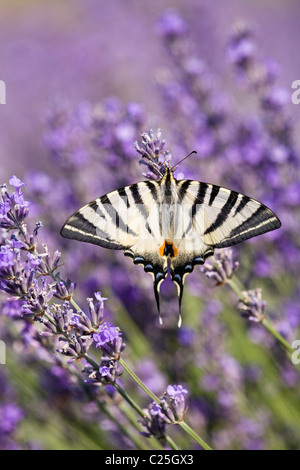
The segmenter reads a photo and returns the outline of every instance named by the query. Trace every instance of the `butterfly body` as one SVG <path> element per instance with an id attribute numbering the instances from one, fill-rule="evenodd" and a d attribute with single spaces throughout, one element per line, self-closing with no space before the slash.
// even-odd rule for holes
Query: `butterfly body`
<path id="1" fill-rule="evenodd" d="M 173 174 L 173 169 L 166 167 L 165 172 L 161 179 L 141 182 L 114 191 L 97 199 L 79 210 L 69 218 L 61 231 L 62 236 L 99 245 L 110 249 L 120 249 L 138 265 L 143 265 L 145 271 L 152 275 L 156 300 L 159 310 L 159 291 L 161 283 L 166 277 L 169 269 L 172 280 L 177 286 L 180 306 L 182 298 L 183 288 L 186 275 L 192 272 L 195 265 L 203 264 L 208 256 L 212 256 L 214 249 L 231 246 L 257 235 L 279 228 L 281 224 L 276 215 L 264 205 L 249 197 L 231 190 L 211 184 L 190 180 L 176 180 Z"/>

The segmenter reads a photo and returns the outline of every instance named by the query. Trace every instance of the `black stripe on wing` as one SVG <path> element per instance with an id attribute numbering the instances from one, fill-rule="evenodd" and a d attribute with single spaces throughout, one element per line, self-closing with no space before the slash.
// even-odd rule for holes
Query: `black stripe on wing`
<path id="1" fill-rule="evenodd" d="M 145 219 L 147 219 L 148 215 L 148 211 L 142 200 L 142 196 L 140 194 L 138 184 L 134 184 L 130 186 L 129 185 L 128 189 L 130 193 L 133 198 L 134 202 L 140 213 L 144 218 Z"/>
<path id="2" fill-rule="evenodd" d="M 158 197 L 157 187 L 158 183 L 156 183 L 156 184 L 150 181 L 146 181 L 145 183 L 149 190 L 150 190 L 154 200 L 157 202 L 159 198 Z"/>
<path id="3" fill-rule="evenodd" d="M 230 191 L 229 197 L 228 198 L 226 202 L 220 210 L 220 211 L 216 219 L 206 230 L 204 234 L 205 235 L 209 234 L 222 226 L 227 219 L 228 219 L 229 215 L 237 200 L 239 195 L 240 194 L 234 191 Z"/>
<path id="4" fill-rule="evenodd" d="M 198 211 L 200 208 L 203 203 L 204 205 L 205 198 L 207 191 L 210 186 L 206 183 L 199 183 L 197 194 L 194 199 L 194 201 L 191 207 L 190 216 L 190 220 L 182 236 L 184 239 L 191 229 L 193 225 L 193 223 Z M 186 193 L 191 183 L 192 182 L 187 180 L 188 185 L 186 185 Z"/>
<path id="5" fill-rule="evenodd" d="M 102 206 L 107 213 L 111 219 L 111 221 L 110 222 L 115 224 L 116 228 L 122 230 L 123 232 L 136 237 L 139 235 L 133 231 L 124 221 L 121 216 L 119 211 L 115 208 L 108 195 L 106 198 L 105 202 Z M 126 198 L 127 200 L 128 202 L 128 198 Z"/>
<path id="6" fill-rule="evenodd" d="M 75 240 L 98 245 L 106 248 L 115 249 L 124 249 L 124 246 L 114 240 L 110 240 L 108 234 L 104 231 L 97 227 L 84 217 L 82 213 L 78 212 L 70 217 L 66 223 L 62 228 L 60 233 L 63 237 Z"/>
<path id="7" fill-rule="evenodd" d="M 234 217 L 235 216 L 245 208 L 249 201 L 250 203 L 251 199 L 251 198 L 247 196 L 243 195 L 234 213 Z"/>
<path id="8" fill-rule="evenodd" d="M 213 185 L 212 184 L 210 197 L 209 199 L 209 203 L 208 203 L 210 207 L 212 205 L 219 192 L 220 188 L 219 186 Z"/>
<path id="9" fill-rule="evenodd" d="M 178 196 L 178 203 L 180 204 L 184 198 L 191 184 L 191 181 L 189 180 L 184 180 L 181 184 L 179 189 Z"/>

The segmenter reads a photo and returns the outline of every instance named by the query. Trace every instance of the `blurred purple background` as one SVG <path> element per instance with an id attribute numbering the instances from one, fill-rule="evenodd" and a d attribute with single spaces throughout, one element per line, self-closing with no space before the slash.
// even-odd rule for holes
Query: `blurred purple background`
<path id="1" fill-rule="evenodd" d="M 50 100 L 57 96 L 64 96 L 72 105 L 84 100 L 95 102 L 108 95 L 115 95 L 125 102 L 135 101 L 144 103 L 151 125 L 158 125 L 168 131 L 162 111 L 160 95 L 155 91 L 155 81 L 160 69 L 167 62 L 166 54 L 159 38 L 155 33 L 155 24 L 158 16 L 169 7 L 178 9 L 188 23 L 192 37 L 196 40 L 198 52 L 221 77 L 225 87 L 233 86 L 228 80 L 228 67 L 225 67 L 224 48 L 229 31 L 234 21 L 243 18 L 257 26 L 260 45 L 265 55 L 274 58 L 282 67 L 278 82 L 290 90 L 292 81 L 300 78 L 300 65 L 299 52 L 300 34 L 299 23 L 300 5 L 297 0 L 249 1 L 230 0 L 213 2 L 190 0 L 185 3 L 178 1 L 155 0 L 148 2 L 134 0 L 106 2 L 94 0 L 28 1 L 2 1 L 0 23 L 0 78 L 7 83 L 7 105 L 0 105 L 0 133 L 1 137 L 0 160 L 1 164 L 0 171 L 1 181 L 7 180 L 13 172 L 22 177 L 28 166 L 45 169 L 48 163 L 41 141 L 43 116 Z M 290 105 L 292 113 L 300 117 L 300 106 Z"/>

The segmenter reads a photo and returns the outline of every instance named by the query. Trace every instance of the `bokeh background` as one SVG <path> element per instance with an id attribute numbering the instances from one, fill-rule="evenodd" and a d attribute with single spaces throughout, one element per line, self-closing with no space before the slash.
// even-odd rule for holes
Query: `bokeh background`
<path id="1" fill-rule="evenodd" d="M 189 391 L 187 421 L 217 449 L 299 449 L 300 430 L 299 374 L 271 335 L 261 327 L 240 317 L 236 309 L 237 297 L 226 287 L 215 288 L 198 269 L 187 279 L 183 307 L 183 328 L 177 329 L 177 300 L 175 286 L 166 281 L 162 287 L 164 326 L 159 327 L 150 277 L 119 253 L 60 239 L 59 231 L 68 216 L 82 205 L 107 192 L 145 178 L 132 143 L 146 130 L 161 128 L 174 163 L 196 148 L 198 157 L 184 162 L 176 175 L 222 185 L 245 193 L 271 206 L 283 222 L 282 230 L 247 243 L 235 249 L 234 255 L 241 265 L 236 274 L 247 289 L 262 288 L 268 314 L 278 331 L 290 342 L 298 338 L 300 321 L 298 277 L 300 264 L 299 247 L 299 131 L 300 107 L 291 103 L 291 83 L 300 78 L 299 48 L 300 36 L 299 23 L 300 5 L 296 0 L 276 1 L 160 1 L 116 0 L 109 2 L 93 0 L 1 1 L 0 30 L 0 79 L 7 83 L 6 105 L 0 105 L 0 181 L 5 183 L 14 173 L 26 183 L 24 191 L 30 204 L 32 226 L 41 219 L 40 241 L 48 244 L 50 250 L 62 250 L 61 274 L 77 282 L 76 299 L 84 307 L 86 298 L 99 291 L 108 298 L 106 312 L 110 320 L 121 327 L 127 343 L 125 353 L 133 368 L 154 392 L 161 396 L 169 383 L 182 383 Z M 19 323 L 13 319 L 12 308 L 3 294 L 0 336 L 7 344 L 7 365 L 0 365 L 0 418 L 10 425 L 0 427 L 0 433 L 10 438 L 3 446 L 47 449 L 134 448 L 133 443 L 123 436 L 115 424 L 84 399 L 64 369 L 39 353 L 34 341 L 34 331 L 28 331 L 26 339 Z M 124 385 L 142 406 L 148 406 L 147 397 L 136 390 L 128 378 L 122 377 Z M 171 429 L 183 448 L 198 448 L 180 436 L 178 429 Z M 128 421 L 114 401 L 111 405 L 118 420 Z"/>

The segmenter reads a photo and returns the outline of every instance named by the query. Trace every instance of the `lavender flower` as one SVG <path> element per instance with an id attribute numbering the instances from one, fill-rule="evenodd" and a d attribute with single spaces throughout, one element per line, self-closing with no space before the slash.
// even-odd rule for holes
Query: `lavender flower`
<path id="1" fill-rule="evenodd" d="M 134 146 L 139 154 L 141 154 L 144 159 L 148 161 L 148 167 L 150 172 L 145 175 L 151 179 L 153 172 L 161 176 L 165 170 L 165 162 L 170 160 L 170 153 L 168 150 L 164 150 L 165 144 L 165 140 L 161 140 L 162 130 L 158 129 L 156 137 L 152 129 L 147 133 L 141 134 L 142 140 L 140 145 L 137 140 L 134 144 Z M 142 163 L 146 163 L 143 160 Z"/>
<path id="2" fill-rule="evenodd" d="M 89 311 L 92 323 L 97 329 L 102 322 L 103 320 L 104 305 L 104 301 L 109 299 L 102 297 L 100 292 L 99 292 L 94 293 L 95 297 L 98 301 L 96 305 L 97 306 L 95 306 L 92 298 L 88 298 L 87 301 L 89 309 Z"/>
<path id="3" fill-rule="evenodd" d="M 142 432 L 146 437 L 150 437 L 154 436 L 160 440 L 164 441 L 166 437 L 166 424 L 176 424 L 183 419 L 186 409 L 184 394 L 189 392 L 180 385 L 169 385 L 161 399 L 161 403 L 159 404 L 153 401 L 150 404 L 148 408 L 143 410 L 145 414 L 144 418 L 141 422 L 142 425 L 147 428 L 147 432 Z"/>
<path id="4" fill-rule="evenodd" d="M 70 334 L 70 341 L 65 342 L 63 346 L 56 351 L 70 358 L 67 362 L 78 361 L 84 358 L 88 351 L 92 343 L 92 339 L 90 337 L 86 337 L 78 336 L 74 334 Z"/>
<path id="5" fill-rule="evenodd" d="M 122 336 L 121 330 L 108 322 L 103 322 L 99 327 L 98 332 L 93 334 L 93 339 L 96 344 L 96 348 L 101 348 L 104 353 L 112 357 L 117 358 L 119 357 L 120 353 L 124 349 L 125 345 L 122 341 L 121 334 Z"/>
<path id="6" fill-rule="evenodd" d="M 16 441 L 15 437 L 19 427 L 25 416 L 25 412 L 21 408 L 17 398 L 16 390 L 10 382 L 9 375 L 5 373 L 3 369 L 0 372 L 0 392 L 1 396 L 0 415 L 0 446 L 2 450 L 13 450 L 27 447 L 27 442 L 23 441 L 22 446 Z"/>
<path id="7" fill-rule="evenodd" d="M 162 400 L 163 402 L 163 407 L 165 412 L 169 417 L 174 416 L 174 421 L 178 422 L 182 420 L 184 415 L 186 411 L 185 399 L 184 395 L 189 392 L 185 389 L 184 389 L 182 385 L 168 385 L 164 396 Z"/>
<path id="8" fill-rule="evenodd" d="M 256 288 L 258 289 L 243 292 L 244 300 L 238 303 L 238 310 L 240 311 L 241 315 L 247 318 L 251 321 L 256 322 L 262 322 L 265 317 L 266 307 L 266 302 L 262 300 L 262 289 Z"/>
<path id="9" fill-rule="evenodd" d="M 239 262 L 233 260 L 233 250 L 229 248 L 215 252 L 214 257 L 214 262 L 207 262 L 201 267 L 201 271 L 205 274 L 206 277 L 214 280 L 217 285 L 222 285 L 228 282 L 232 277 L 234 273 L 239 267 Z"/>
<path id="10" fill-rule="evenodd" d="M 0 406 L 0 434 L 12 434 L 15 430 L 20 422 L 24 418 L 24 414 L 20 408 L 12 403 L 8 403 Z"/>
<path id="11" fill-rule="evenodd" d="M 72 281 L 68 278 L 66 282 L 60 281 L 55 284 L 55 291 L 54 296 L 62 300 L 66 300 L 68 301 L 71 299 L 76 288 L 76 284 L 71 282 Z M 52 270 L 53 272 L 53 267 Z"/>
<path id="12" fill-rule="evenodd" d="M 24 200 L 24 196 L 20 189 L 24 184 L 17 178 L 14 176 L 10 178 L 10 184 L 16 187 L 15 191 L 10 197 L 7 191 L 7 187 L 5 184 L 1 186 L 2 198 L 0 202 L 0 227 L 11 230 L 16 229 L 22 230 L 22 225 L 28 215 L 29 211 L 29 202 Z"/>
<path id="13" fill-rule="evenodd" d="M 141 432 L 141 434 L 148 438 L 152 437 L 156 437 L 156 438 L 164 443 L 166 438 L 166 419 L 162 409 L 160 405 L 155 402 L 151 402 L 148 408 L 143 410 L 144 414 L 145 414 L 144 418 L 140 422 L 147 430 L 147 432 Z"/>

